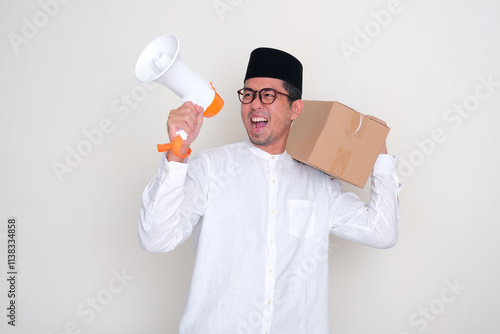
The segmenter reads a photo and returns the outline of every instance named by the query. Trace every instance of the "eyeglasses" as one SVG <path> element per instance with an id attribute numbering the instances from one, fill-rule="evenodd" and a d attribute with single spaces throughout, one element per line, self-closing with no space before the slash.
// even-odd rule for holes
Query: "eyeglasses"
<path id="1" fill-rule="evenodd" d="M 239 99 L 243 104 L 248 104 L 252 103 L 258 94 L 260 101 L 264 104 L 271 104 L 275 101 L 278 94 L 284 95 L 294 100 L 297 98 L 294 98 L 289 95 L 282 93 L 270 88 L 264 88 L 259 91 L 255 91 L 249 88 L 243 88 L 237 91 Z"/>

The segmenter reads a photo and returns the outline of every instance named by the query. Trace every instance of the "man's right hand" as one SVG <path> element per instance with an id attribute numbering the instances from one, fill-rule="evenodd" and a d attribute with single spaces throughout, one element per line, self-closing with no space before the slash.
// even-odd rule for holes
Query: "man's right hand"
<path id="1" fill-rule="evenodd" d="M 178 108 L 170 111 L 167 123 L 168 132 L 171 143 L 177 136 L 176 132 L 180 129 L 184 130 L 188 136 L 181 146 L 180 155 L 185 155 L 188 151 L 192 142 L 196 139 L 200 131 L 203 121 L 203 108 L 188 101 Z M 176 156 L 171 150 L 167 152 L 167 160 L 172 161 L 183 162 L 185 159 Z"/>

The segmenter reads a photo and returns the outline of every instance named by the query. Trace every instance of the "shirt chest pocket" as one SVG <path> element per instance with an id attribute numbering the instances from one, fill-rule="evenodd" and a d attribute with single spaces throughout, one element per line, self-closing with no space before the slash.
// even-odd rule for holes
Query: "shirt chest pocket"
<path id="1" fill-rule="evenodd" d="M 314 234 L 315 216 L 315 201 L 294 199 L 295 200 L 288 200 L 288 207 L 289 233 L 298 238 L 304 239 L 313 235 Z"/>

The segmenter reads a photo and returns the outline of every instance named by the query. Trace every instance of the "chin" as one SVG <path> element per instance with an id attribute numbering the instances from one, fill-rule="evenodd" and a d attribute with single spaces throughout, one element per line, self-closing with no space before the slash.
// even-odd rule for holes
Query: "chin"
<path id="1" fill-rule="evenodd" d="M 254 136 L 250 135 L 248 136 L 251 143 L 257 146 L 269 146 L 272 142 L 272 137 Z"/>

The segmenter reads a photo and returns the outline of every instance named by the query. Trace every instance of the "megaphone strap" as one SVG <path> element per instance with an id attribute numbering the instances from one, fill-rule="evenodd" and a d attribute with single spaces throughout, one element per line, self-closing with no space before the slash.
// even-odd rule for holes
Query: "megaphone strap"
<path id="1" fill-rule="evenodd" d="M 183 141 L 179 134 L 171 143 L 163 144 L 157 144 L 158 153 L 159 152 L 165 152 L 170 150 L 178 157 L 183 158 L 187 158 L 191 153 L 190 147 L 186 155 L 180 155 L 180 151 Z"/>

